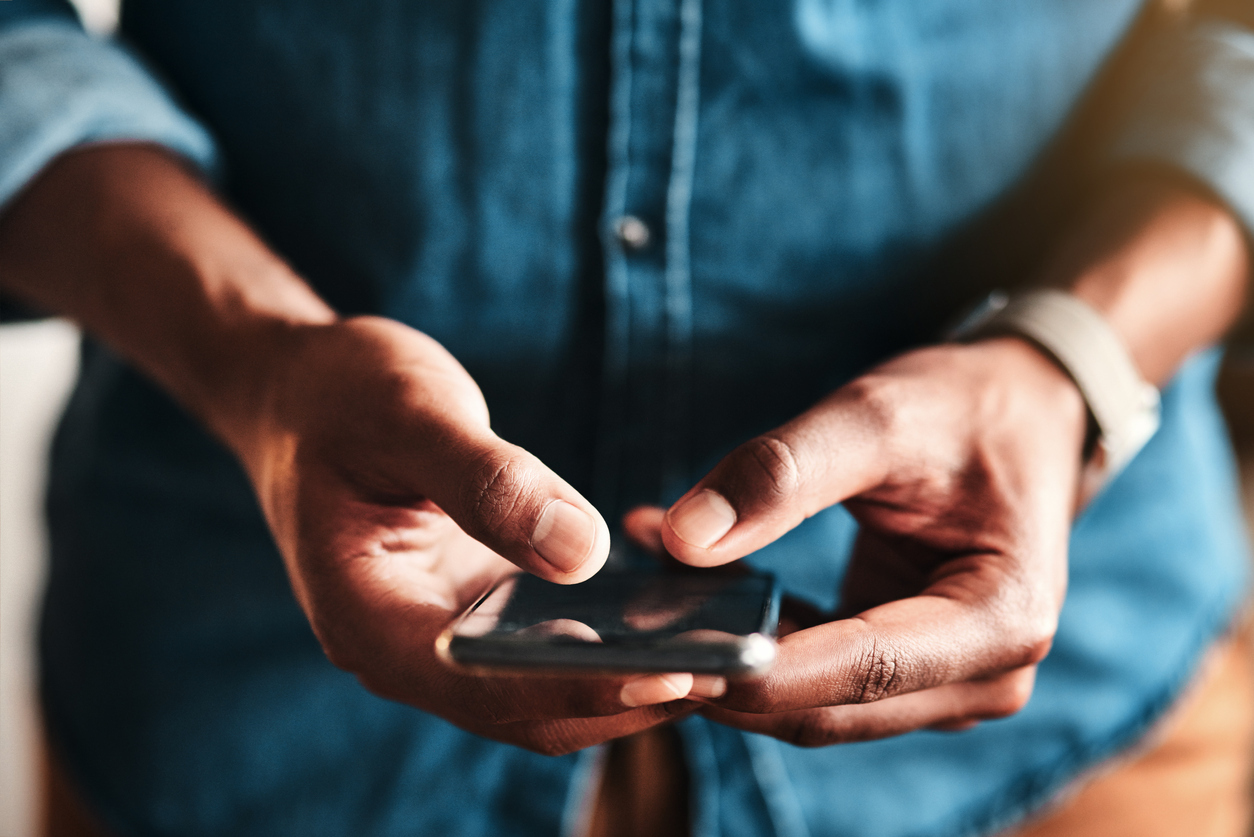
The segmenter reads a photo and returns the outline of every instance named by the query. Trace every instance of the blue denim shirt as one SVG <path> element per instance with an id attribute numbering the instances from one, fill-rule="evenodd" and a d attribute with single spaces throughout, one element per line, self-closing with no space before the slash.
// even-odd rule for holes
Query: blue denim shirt
<path id="1" fill-rule="evenodd" d="M 57 1 L 15 0 L 0 5 L 0 202 L 10 199 L 53 156 L 83 141 L 144 140 L 163 144 L 202 166 L 237 209 L 341 312 L 379 312 L 422 329 L 451 349 L 484 388 L 498 434 L 537 453 L 614 519 L 634 503 L 671 501 L 734 445 L 790 417 L 881 358 L 928 340 L 978 287 L 1020 279 L 1069 208 L 1066 185 L 1131 162 L 1168 166 L 1204 184 L 1254 224 L 1254 35 L 1232 20 L 1206 15 L 1127 44 L 1141 5 L 1135 0 L 1006 3 L 999 0 L 724 2 L 673 0 L 340 3 L 285 0 L 126 0 L 121 29 L 130 50 L 84 36 Z M 95 342 L 84 344 L 82 375 L 54 444 L 49 506 L 54 556 L 41 634 L 44 713 L 72 774 L 113 830 L 129 835 L 572 835 L 596 774 L 597 750 L 551 759 L 479 738 L 419 711 L 373 697 L 326 661 L 301 614 L 242 472 L 231 458 L 161 392 Z M 895 837 L 987 834 L 1029 813 L 1085 769 L 1135 742 L 1173 700 L 1245 594 L 1245 556 L 1230 453 L 1211 392 L 1215 354 L 1194 358 L 1165 392 L 1163 430 L 1074 525 L 1069 593 L 1056 640 L 1025 711 L 957 735 L 923 731 L 883 741 L 805 750 L 694 718 L 679 725 L 692 775 L 694 835 Z M 856 526 L 836 506 L 754 556 L 796 595 L 833 606 Z M 630 214 L 646 224 L 648 242 L 619 240 L 616 222 Z M 1082 102 L 1097 86 L 1112 96 L 1090 125 Z"/>

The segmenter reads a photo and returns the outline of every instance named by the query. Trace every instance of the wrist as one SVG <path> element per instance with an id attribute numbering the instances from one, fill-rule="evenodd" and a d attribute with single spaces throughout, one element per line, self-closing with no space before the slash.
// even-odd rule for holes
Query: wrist
<path id="1" fill-rule="evenodd" d="M 983 306 L 955 330 L 953 337 L 962 341 L 1001 335 L 1017 336 L 1035 346 L 1073 380 L 1088 408 L 1091 434 L 1084 447 L 1084 457 L 1092 473 L 1085 478 L 1098 486 L 1119 472 L 1157 430 L 1159 422 L 1159 392 L 1143 378 L 1121 337 L 1098 311 L 1074 295 L 1055 290 L 1035 290 L 1011 298 L 999 293 L 992 294 Z"/>
<path id="2" fill-rule="evenodd" d="M 115 343 L 246 462 L 254 458 L 271 396 L 308 329 L 336 322 L 337 314 L 273 252 L 193 178 L 156 154 L 132 163 L 135 188 L 144 190 L 141 200 L 116 199 L 116 188 L 94 245 L 100 267 L 95 285 L 102 290 L 88 327 L 102 325 L 103 336 Z M 129 173 L 122 167 L 107 170 L 111 179 Z"/>
<path id="3" fill-rule="evenodd" d="M 335 321 L 335 313 L 172 155 L 154 146 L 118 144 L 81 148 L 56 159 L 0 218 L 0 273 L 6 290 L 42 309 L 71 317 L 90 333 L 142 369 L 241 455 L 245 453 L 278 365 L 304 327 Z"/>
<path id="4" fill-rule="evenodd" d="M 308 340 L 335 321 L 253 312 L 249 315 L 212 321 L 180 343 L 180 350 L 166 367 L 155 375 L 209 430 L 231 449 L 251 473 L 262 460 L 276 424 L 275 409 Z"/>
<path id="5" fill-rule="evenodd" d="M 1221 338 L 1243 309 L 1251 259 L 1243 229 L 1229 208 L 1175 176 L 1135 170 L 1110 183 L 1043 267 L 1041 285 L 1064 288 L 1099 312 L 1120 339 L 1146 381 L 1162 386 L 1190 353 Z"/>
<path id="6" fill-rule="evenodd" d="M 1017 412 L 1021 415 L 1033 415 L 1065 436 L 1067 448 L 1074 452 L 1073 460 L 1079 469 L 1093 423 L 1083 394 L 1072 377 L 1055 358 L 1031 340 L 1012 334 L 990 334 L 971 341 L 964 348 L 983 354 L 994 371 L 998 389 L 1009 388 L 1018 393 L 1017 397 L 1031 401 L 1030 409 Z"/>

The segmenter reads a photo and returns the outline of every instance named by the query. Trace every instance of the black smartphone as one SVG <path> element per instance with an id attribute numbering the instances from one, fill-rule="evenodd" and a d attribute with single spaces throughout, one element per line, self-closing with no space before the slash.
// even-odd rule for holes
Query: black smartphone
<path id="1" fill-rule="evenodd" d="M 437 639 L 437 651 L 446 662 L 480 673 L 513 672 L 564 674 L 687 672 L 738 678 L 766 672 L 775 659 L 780 596 L 774 576 L 758 573 L 733 574 L 717 571 L 673 572 L 658 570 L 604 569 L 590 580 L 574 585 L 558 585 L 530 575 L 516 575 L 494 587 Z"/>

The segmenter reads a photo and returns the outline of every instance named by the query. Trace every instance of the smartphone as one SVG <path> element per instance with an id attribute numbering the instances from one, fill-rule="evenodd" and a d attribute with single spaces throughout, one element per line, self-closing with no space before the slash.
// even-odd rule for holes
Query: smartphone
<path id="1" fill-rule="evenodd" d="M 780 597 L 775 577 L 761 573 L 731 574 L 719 571 L 672 572 L 660 570 L 604 569 L 594 577 L 577 585 L 558 585 L 527 574 L 512 576 L 488 592 L 437 639 L 437 651 L 444 661 L 478 673 L 594 674 L 605 673 L 687 672 L 741 678 L 764 673 L 775 660 Z"/>

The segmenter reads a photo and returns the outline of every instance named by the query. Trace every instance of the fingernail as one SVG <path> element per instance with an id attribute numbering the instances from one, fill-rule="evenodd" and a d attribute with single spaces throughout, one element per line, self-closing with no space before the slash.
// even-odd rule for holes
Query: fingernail
<path id="1" fill-rule="evenodd" d="M 724 536 L 736 522 L 736 512 L 725 498 L 712 490 L 704 489 L 670 510 L 667 518 L 674 533 L 684 542 L 702 549 L 708 549 Z"/>
<path id="2" fill-rule="evenodd" d="M 693 684 L 689 695 L 713 699 L 723 696 L 727 690 L 727 682 L 725 678 L 714 675 L 694 675 Z"/>
<path id="3" fill-rule="evenodd" d="M 664 674 L 660 675 L 651 675 L 630 681 L 623 686 L 620 693 L 620 700 L 625 706 L 636 707 L 663 703 L 682 698 L 689 694 L 693 681 L 693 676 L 689 674 Z"/>
<path id="4" fill-rule="evenodd" d="M 573 505 L 561 500 L 555 500 L 547 506 L 534 528 L 531 545 L 547 562 L 563 572 L 571 572 L 577 569 L 584 563 L 592 549 L 596 538 L 596 525 L 591 516 Z"/>

